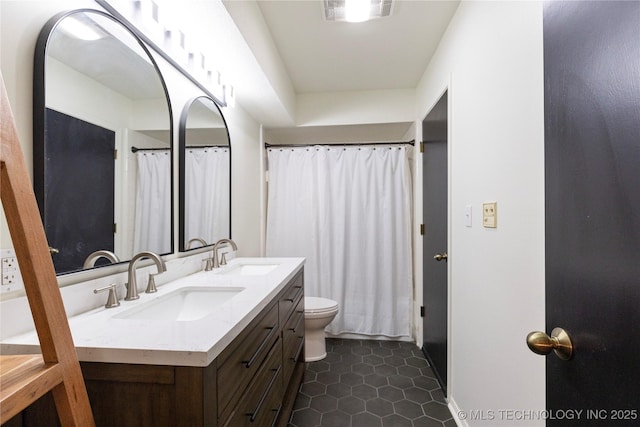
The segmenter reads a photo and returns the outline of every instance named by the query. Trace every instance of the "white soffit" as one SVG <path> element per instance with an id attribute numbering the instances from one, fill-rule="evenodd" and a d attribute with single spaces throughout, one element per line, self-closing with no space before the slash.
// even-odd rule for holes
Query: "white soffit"
<path id="1" fill-rule="evenodd" d="M 414 122 L 402 122 L 400 123 L 387 123 L 360 125 L 314 126 L 309 126 L 290 128 L 279 128 L 265 129 L 265 139 L 268 144 L 280 144 L 291 145 L 304 144 L 351 143 L 374 142 L 407 142 L 407 134 L 414 134 L 410 131 Z"/>

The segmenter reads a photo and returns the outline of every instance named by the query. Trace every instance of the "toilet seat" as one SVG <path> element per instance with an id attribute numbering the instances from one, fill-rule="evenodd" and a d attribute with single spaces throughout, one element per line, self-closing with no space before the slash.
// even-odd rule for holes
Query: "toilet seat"
<path id="1" fill-rule="evenodd" d="M 338 302 L 326 298 L 318 297 L 306 297 L 304 302 L 305 306 L 304 310 L 306 314 L 316 314 L 329 313 L 338 310 Z"/>

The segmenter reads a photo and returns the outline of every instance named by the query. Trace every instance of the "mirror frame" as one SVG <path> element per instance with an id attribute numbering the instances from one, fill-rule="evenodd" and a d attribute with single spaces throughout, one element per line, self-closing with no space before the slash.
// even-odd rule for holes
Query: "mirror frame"
<path id="1" fill-rule="evenodd" d="M 227 237 L 231 240 L 232 236 L 231 195 L 232 177 L 232 145 L 228 126 L 219 104 L 216 99 L 206 95 L 201 95 L 193 98 L 186 102 L 180 117 L 179 128 L 179 145 L 178 149 L 179 155 L 179 252 L 185 252 L 214 246 L 216 242 L 207 242 L 207 246 L 200 246 L 190 249 L 186 249 L 185 234 L 185 225 L 186 215 L 185 211 L 186 185 L 185 172 L 186 164 L 186 147 L 187 119 L 192 105 L 197 101 L 201 99 L 206 99 L 211 101 L 216 106 L 224 124 L 229 148 L 229 192 L 230 196 L 229 203 L 229 232 Z"/>
<path id="2" fill-rule="evenodd" d="M 173 165 L 174 130 L 172 105 L 165 79 L 156 60 L 152 54 L 149 47 L 136 30 L 127 22 L 107 12 L 89 8 L 82 8 L 59 13 L 50 18 L 41 29 L 36 42 L 34 57 L 33 90 L 33 186 L 42 221 L 44 225 L 45 179 L 45 141 L 46 131 L 45 127 L 46 95 L 46 62 L 48 43 L 53 32 L 62 20 L 76 13 L 90 13 L 99 15 L 120 25 L 125 31 L 129 33 L 148 56 L 158 75 L 167 103 L 169 126 L 169 138 L 172 161 Z M 171 238 L 170 251 L 159 255 L 169 255 L 175 253 L 175 221 L 174 202 L 175 198 L 174 191 L 175 186 L 173 166 L 172 166 L 170 171 L 171 187 Z M 120 264 L 128 263 L 130 259 L 122 259 L 119 263 L 102 265 L 96 265 L 90 269 L 80 268 L 76 270 L 57 273 L 58 276 L 90 270 Z"/>

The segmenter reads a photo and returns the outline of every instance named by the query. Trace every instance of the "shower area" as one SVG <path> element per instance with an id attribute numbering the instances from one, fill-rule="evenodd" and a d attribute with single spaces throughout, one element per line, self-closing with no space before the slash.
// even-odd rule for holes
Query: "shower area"
<path id="1" fill-rule="evenodd" d="M 413 142 L 377 143 L 301 145 L 266 145 L 268 180 L 266 239 L 266 256 L 305 256 L 305 295 L 334 299 L 340 305 L 339 313 L 325 330 L 331 337 L 411 340 L 412 322 L 412 184 L 410 167 L 413 156 Z"/>

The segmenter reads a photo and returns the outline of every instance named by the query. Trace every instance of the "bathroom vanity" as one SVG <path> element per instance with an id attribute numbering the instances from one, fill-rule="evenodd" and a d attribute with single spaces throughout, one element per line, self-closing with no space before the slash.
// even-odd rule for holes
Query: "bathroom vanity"
<path id="1" fill-rule="evenodd" d="M 158 295 L 142 295 L 140 301 L 113 309 L 99 308 L 69 319 L 97 426 L 267 426 L 286 425 L 304 373 L 304 299 L 303 258 L 233 259 L 229 265 L 214 272 L 200 272 L 160 286 Z M 6 424 L 12 426 L 59 426 L 52 398 L 46 396 Z M 30 348 L 31 333 L 2 341 L 2 349 L 20 351 Z M 218 291 L 225 294 L 213 311 L 206 308 L 217 303 L 205 300 Z M 189 310 L 168 310 L 167 301 L 173 306 L 184 305 Z"/>

